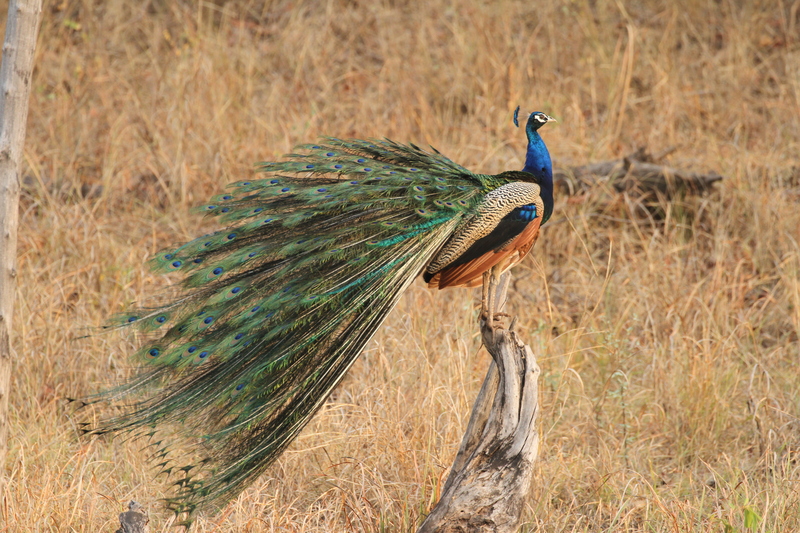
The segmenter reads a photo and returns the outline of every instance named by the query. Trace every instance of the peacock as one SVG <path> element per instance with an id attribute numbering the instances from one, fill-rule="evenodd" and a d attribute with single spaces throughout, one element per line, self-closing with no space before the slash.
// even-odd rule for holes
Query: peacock
<path id="1" fill-rule="evenodd" d="M 527 151 L 524 169 L 492 175 L 474 174 L 436 151 L 386 140 L 343 140 L 326 136 L 315 144 L 302 145 L 281 161 L 259 163 L 260 178 L 236 182 L 198 210 L 227 228 L 158 253 L 150 262 L 156 272 L 178 272 L 181 277 L 176 298 L 162 307 L 139 309 L 114 318 L 111 327 L 131 327 L 147 335 L 134 357 L 140 370 L 127 382 L 94 398 L 116 402 L 118 411 L 86 431 L 92 434 L 121 433 L 149 437 L 160 471 L 177 477 L 173 496 L 167 499 L 167 507 L 191 520 L 198 509 L 222 505 L 240 493 L 278 457 L 325 402 L 408 287 L 420 273 L 430 288 L 480 286 L 484 272 L 507 270 L 527 255 L 553 210 L 552 160 L 538 130 L 554 118 L 536 111 L 526 119 Z M 179 435 L 198 439 L 198 460 L 182 465 L 158 429 L 168 423 L 181 427 Z M 517 107 L 513 122 L 519 127 Z"/>

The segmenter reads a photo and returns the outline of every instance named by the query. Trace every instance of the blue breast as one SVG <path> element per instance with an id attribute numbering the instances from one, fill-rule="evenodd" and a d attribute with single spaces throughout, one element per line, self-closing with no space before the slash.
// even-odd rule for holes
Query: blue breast
<path id="1" fill-rule="evenodd" d="M 528 204 L 515 209 L 512 211 L 511 216 L 512 220 L 517 221 L 529 222 L 533 220 L 538 216 L 537 209 L 535 204 Z"/>

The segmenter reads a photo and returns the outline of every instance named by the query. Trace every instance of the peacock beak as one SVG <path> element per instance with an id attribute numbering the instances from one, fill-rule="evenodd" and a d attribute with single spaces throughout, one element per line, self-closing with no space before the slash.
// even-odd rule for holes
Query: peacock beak
<path id="1" fill-rule="evenodd" d="M 547 122 L 558 122 L 555 118 L 545 115 L 547 119 Z"/>

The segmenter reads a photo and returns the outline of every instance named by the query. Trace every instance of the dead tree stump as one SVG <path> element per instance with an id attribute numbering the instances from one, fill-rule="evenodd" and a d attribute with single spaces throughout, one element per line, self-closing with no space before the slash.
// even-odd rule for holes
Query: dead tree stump
<path id="1" fill-rule="evenodd" d="M 439 502 L 420 527 L 417 533 L 497 533 L 514 532 L 518 529 L 525 500 L 529 492 L 539 441 L 536 425 L 538 410 L 538 379 L 540 372 L 532 350 L 520 340 L 512 325 L 507 328 L 481 320 L 480 327 L 483 341 L 493 360 L 474 405 L 468 426 Z M 495 294 L 489 300 L 503 303 L 510 278 L 508 273 L 503 275 L 498 287 L 490 288 Z"/>
<path id="2" fill-rule="evenodd" d="M 131 500 L 128 505 L 128 511 L 119 514 L 120 526 L 115 533 L 146 533 L 149 519 L 143 511 L 143 507 L 138 502 Z"/>

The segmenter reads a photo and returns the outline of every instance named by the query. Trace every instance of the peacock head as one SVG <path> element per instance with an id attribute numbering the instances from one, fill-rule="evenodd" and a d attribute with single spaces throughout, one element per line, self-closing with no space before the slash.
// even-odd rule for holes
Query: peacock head
<path id="1" fill-rule="evenodd" d="M 530 114 L 527 122 L 526 129 L 529 130 L 535 131 L 545 124 L 549 122 L 556 122 L 556 119 L 549 116 L 542 112 L 534 112 Z"/>
<path id="2" fill-rule="evenodd" d="M 555 118 L 549 116 L 542 112 L 537 112 L 530 113 L 526 126 L 526 131 L 532 132 L 538 130 L 540 127 L 549 122 L 558 122 Z M 513 117 L 513 119 L 515 126 L 519 127 L 518 116 L 520 108 L 519 105 L 515 110 Z"/>

